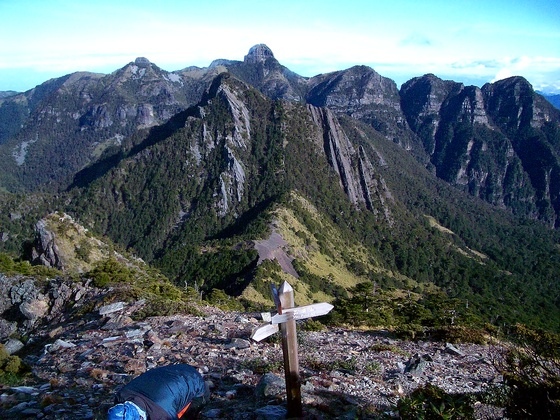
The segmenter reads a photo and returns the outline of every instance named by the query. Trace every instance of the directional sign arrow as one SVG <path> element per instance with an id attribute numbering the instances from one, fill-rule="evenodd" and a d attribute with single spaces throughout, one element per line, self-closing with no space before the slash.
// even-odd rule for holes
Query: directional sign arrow
<path id="1" fill-rule="evenodd" d="M 328 313 L 333 309 L 333 305 L 325 302 L 303 306 L 283 309 L 283 313 L 272 316 L 272 325 L 286 322 L 288 319 L 288 313 L 293 313 L 293 319 L 297 320 L 309 318 L 324 315 Z"/>
<path id="2" fill-rule="evenodd" d="M 279 331 L 279 327 L 278 324 L 267 324 L 255 329 L 252 334 L 251 337 L 254 341 L 260 341 L 269 336 Z"/>

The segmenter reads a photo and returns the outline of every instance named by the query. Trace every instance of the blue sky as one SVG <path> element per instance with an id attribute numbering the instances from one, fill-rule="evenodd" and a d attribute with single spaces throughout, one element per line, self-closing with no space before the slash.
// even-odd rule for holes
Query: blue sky
<path id="1" fill-rule="evenodd" d="M 442 78 L 478 85 L 514 75 L 524 76 L 540 91 L 560 93 L 560 0 L 322 0 L 236 1 L 214 0 L 134 0 L 0 0 L 0 90 L 25 91 L 49 79 L 77 71 L 110 73 L 142 55 L 168 72 L 194 65 L 206 68 L 216 58 L 242 60 L 252 45 L 266 43 L 282 65 L 303 76 L 311 76 L 363 64 L 396 81 L 399 85 L 413 77 L 432 72 Z"/>

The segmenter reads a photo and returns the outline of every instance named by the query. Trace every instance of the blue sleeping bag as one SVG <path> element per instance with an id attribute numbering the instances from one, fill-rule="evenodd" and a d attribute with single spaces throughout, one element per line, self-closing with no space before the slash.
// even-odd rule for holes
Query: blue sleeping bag
<path id="1" fill-rule="evenodd" d="M 203 378 L 195 368 L 186 364 L 177 364 L 157 368 L 147 371 L 131 381 L 116 393 L 116 402 L 121 403 L 128 401 L 132 401 L 141 408 L 145 410 L 150 420 L 176 419 L 191 402 L 195 398 L 203 396 L 205 392 L 205 386 Z"/>

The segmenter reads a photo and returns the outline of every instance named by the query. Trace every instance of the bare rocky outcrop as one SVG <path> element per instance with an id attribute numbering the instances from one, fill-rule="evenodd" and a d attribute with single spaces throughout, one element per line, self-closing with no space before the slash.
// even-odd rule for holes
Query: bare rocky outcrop
<path id="1" fill-rule="evenodd" d="M 316 76 L 308 80 L 308 93 L 306 97 L 306 102 L 318 107 L 326 107 L 338 114 L 347 115 L 371 126 L 391 140 L 401 145 L 404 149 L 411 150 L 414 146 L 412 136 L 401 110 L 399 92 L 395 82 L 380 75 L 372 69 L 366 66 L 355 66 L 346 70 Z"/>
<path id="2" fill-rule="evenodd" d="M 512 77 L 492 83 L 485 84 L 482 88 L 486 107 L 494 122 L 501 128 L 508 132 L 510 132 L 529 127 L 540 128 L 546 123 L 557 119 L 560 114 L 558 110 L 554 108 L 541 95 L 536 95 L 531 84 L 527 80 L 522 77 Z"/>
<path id="3" fill-rule="evenodd" d="M 31 261 L 33 265 L 42 265 L 46 267 L 54 268 L 69 273 L 83 273 L 91 270 L 96 262 L 109 257 L 125 260 L 123 256 L 114 251 L 112 247 L 91 235 L 89 231 L 67 214 L 55 212 L 48 215 L 38 221 L 35 226 L 35 238 L 31 254 Z"/>
<path id="4" fill-rule="evenodd" d="M 557 214 L 560 208 L 554 182 L 557 171 L 555 162 L 557 153 L 555 136 L 543 128 L 551 122 L 558 120 L 560 113 L 535 92 L 530 84 L 521 77 L 514 77 L 487 84 L 480 88 L 438 78 L 431 73 L 404 83 L 400 91 L 402 111 L 428 156 L 437 176 L 467 192 L 500 207 L 515 210 L 522 203 L 524 216 L 540 219 L 554 227 L 557 223 Z M 535 165 L 534 160 L 537 154 L 542 161 L 550 162 L 552 166 Z"/>
<path id="5" fill-rule="evenodd" d="M 38 264 L 57 269 L 64 270 L 64 265 L 57 245 L 55 241 L 55 233 L 47 227 L 47 221 L 44 219 L 40 219 L 35 226 L 36 236 L 35 245 L 32 252 L 32 260 L 34 264 Z"/>
<path id="6" fill-rule="evenodd" d="M 273 52 L 269 47 L 264 44 L 258 44 L 252 47 L 251 47 L 248 53 L 244 58 L 244 62 L 249 64 L 253 64 L 265 62 L 268 58 L 274 58 Z"/>
<path id="7" fill-rule="evenodd" d="M 223 75 L 214 81 L 206 93 L 208 100 L 215 98 L 222 101 L 226 104 L 233 123 L 231 129 L 226 133 L 221 133 L 205 121 L 206 112 L 204 107 L 199 107 L 198 111 L 203 129 L 203 142 L 193 144 L 193 151 L 196 156 L 207 154 L 212 149 L 222 147 L 223 151 L 222 157 L 225 163 L 223 171 L 219 175 L 219 189 L 214 192 L 217 198 L 216 207 L 220 218 L 231 212 L 237 216 L 235 207 L 239 204 L 245 195 L 246 183 L 245 165 L 241 157 L 249 147 L 251 140 L 251 131 L 250 112 L 247 106 L 239 96 L 240 92 L 223 80 L 228 79 L 228 75 Z M 197 163 L 200 163 L 197 156 Z"/>
<path id="8" fill-rule="evenodd" d="M 373 150 L 379 158 L 375 165 L 363 145 L 356 150 L 339 123 L 333 112 L 326 108 L 319 108 L 309 105 L 307 107 L 315 124 L 322 130 L 323 144 L 323 149 L 330 164 L 339 177 L 341 186 L 353 204 L 364 204 L 370 211 L 382 213 L 387 221 L 391 222 L 391 213 L 387 201 L 392 200 L 392 196 L 387 187 L 386 183 L 375 168 L 386 164 L 381 156 L 377 151 Z"/>
<path id="9" fill-rule="evenodd" d="M 60 279 L 55 279 L 41 282 L 24 276 L 16 276 L 10 277 L 0 274 L 0 343 L 4 343 L 15 333 L 22 336 L 26 336 L 32 333 L 40 324 L 64 320 L 68 315 L 67 308 L 71 307 L 75 310 L 84 305 L 90 303 L 98 293 L 97 289 L 90 287 L 88 282 L 71 282 Z"/>

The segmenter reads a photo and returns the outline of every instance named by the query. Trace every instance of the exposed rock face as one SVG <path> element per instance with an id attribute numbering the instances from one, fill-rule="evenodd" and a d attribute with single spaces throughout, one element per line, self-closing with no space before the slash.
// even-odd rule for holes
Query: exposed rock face
<path id="1" fill-rule="evenodd" d="M 560 114 L 541 97 L 535 94 L 530 84 L 524 78 L 514 77 L 478 88 L 440 79 L 433 75 L 427 75 L 407 81 L 401 89 L 401 104 L 409 125 L 419 138 L 438 176 L 451 183 L 493 204 L 510 209 L 521 214 L 542 220 L 556 227 L 560 206 L 558 199 L 559 187 L 553 180 L 560 175 L 559 164 L 556 157 L 558 131 L 543 128 L 552 121 L 559 121 Z M 535 164 L 536 154 L 541 162 L 547 161 L 548 165 Z"/>
<path id="2" fill-rule="evenodd" d="M 33 265 L 41 265 L 74 274 L 84 273 L 92 269 L 94 264 L 103 259 L 114 258 L 128 264 L 136 264 L 137 260 L 125 258 L 110 246 L 89 234 L 88 230 L 78 223 L 69 215 L 62 213 L 51 213 L 36 223 L 35 230 L 35 239 L 32 250 L 31 261 Z"/>
<path id="3" fill-rule="evenodd" d="M 353 146 L 336 120 L 334 114 L 327 109 L 308 106 L 314 121 L 316 125 L 322 128 L 324 143 L 324 149 L 328 160 L 330 164 L 339 176 L 341 186 L 345 191 L 352 202 L 364 201 L 363 195 L 359 194 L 359 178 L 354 174 L 351 159 L 356 153 Z"/>
<path id="4" fill-rule="evenodd" d="M 546 123 L 558 118 L 559 112 L 555 109 L 541 96 L 535 93 L 530 83 L 525 79 L 521 77 L 512 77 L 489 84 L 484 85 L 482 89 L 488 111 L 491 116 L 494 123 L 508 134 L 514 133 L 518 130 L 529 127 L 540 128 Z"/>
<path id="5" fill-rule="evenodd" d="M 270 58 L 274 58 L 273 52 L 269 47 L 264 44 L 259 44 L 250 48 L 249 53 L 244 57 L 244 62 L 250 64 L 262 63 L 266 61 L 266 60 Z"/>
<path id="6" fill-rule="evenodd" d="M 137 57 L 134 62 L 135 64 L 136 65 L 140 67 L 146 67 L 150 65 L 151 64 L 149 60 L 147 58 L 143 57 Z"/>
<path id="7" fill-rule="evenodd" d="M 277 61 L 269 47 L 263 44 L 259 44 L 252 47 L 249 52 L 245 57 L 243 62 L 238 62 L 230 61 L 227 65 L 227 70 L 233 75 L 255 87 L 271 98 L 276 99 L 280 98 L 295 101 L 302 101 L 306 87 L 306 79 L 292 72 Z"/>
<path id="8" fill-rule="evenodd" d="M 400 144 L 408 150 L 412 147 L 409 130 L 400 110 L 400 103 L 399 92 L 395 82 L 378 74 L 371 68 L 364 66 L 356 66 L 349 69 L 313 77 L 308 81 L 309 91 L 306 97 L 306 102 L 319 107 L 327 107 L 337 113 L 351 116 L 370 125 L 390 139 Z"/>
<path id="9" fill-rule="evenodd" d="M 207 68 L 190 67 L 174 72 L 166 72 L 142 56 L 110 75 L 76 73 L 49 81 L 27 92 L 3 97 L 0 101 L 0 121 L 3 127 L 0 140 L 0 155 L 6 164 L 0 176 L 0 185 L 8 189 L 34 189 L 46 182 L 54 188 L 67 187 L 78 170 L 92 163 L 109 150 L 120 150 L 125 140 L 137 131 L 162 124 L 199 101 L 217 75 L 227 73 L 257 89 L 270 98 L 301 102 L 328 108 L 337 115 L 345 115 L 365 123 L 411 152 L 436 175 L 463 190 L 515 213 L 542 220 L 554 227 L 560 218 L 560 172 L 558 131 L 560 112 L 534 91 L 531 85 L 521 77 L 510 78 L 478 88 L 440 79 L 431 74 L 415 78 L 404 84 L 399 92 L 395 83 L 363 65 L 308 78 L 297 75 L 280 64 L 266 45 L 259 44 L 252 47 L 242 61 L 217 59 Z M 230 148 L 230 175 L 224 177 L 219 192 L 222 197 L 243 195 L 242 189 L 231 187 L 247 181 L 248 173 L 234 150 Z M 232 208 L 231 200 L 220 203 L 223 213 Z M 230 103 L 241 111 L 240 102 L 229 95 Z M 355 197 L 350 184 L 345 182 L 350 197 Z M 239 113 L 241 123 L 248 120 Z M 44 173 L 53 174 L 48 180 Z"/>
<path id="10" fill-rule="evenodd" d="M 449 102 L 450 96 L 455 97 L 461 93 L 464 89 L 463 84 L 450 81 L 444 81 L 431 74 L 421 77 L 415 78 L 403 84 L 400 92 L 403 111 L 412 130 L 418 133 L 422 133 L 422 140 L 425 148 L 430 156 L 435 152 L 435 136 L 440 124 L 442 117 L 442 107 Z M 461 113 L 462 110 L 461 103 L 458 108 L 456 104 L 453 114 Z M 443 111 L 444 114 L 450 114 L 449 112 Z"/>
<path id="11" fill-rule="evenodd" d="M 223 149 L 223 153 L 219 153 L 224 162 L 222 170 L 218 176 L 219 180 L 219 185 L 215 195 L 219 198 L 216 204 L 218 215 L 223 217 L 230 213 L 236 215 L 236 207 L 243 199 L 246 187 L 246 172 L 243 160 L 251 142 L 251 129 L 250 112 L 240 96 L 240 92 L 235 89 L 227 83 L 221 82 L 229 77 L 225 75 L 215 79 L 212 85 L 206 93 L 208 101 L 218 100 L 224 103 L 232 123 L 231 129 L 223 133 L 216 130 L 205 118 L 206 113 L 203 107 L 199 108 L 203 134 L 203 143 L 194 142 L 193 150 L 197 156 L 208 155 L 213 149 Z M 196 124 L 195 120 L 190 120 L 191 123 Z M 202 165 L 206 162 L 197 161 Z"/>
<path id="12" fill-rule="evenodd" d="M 312 116 L 314 122 L 322 131 L 324 151 L 328 161 L 338 175 L 341 185 L 351 202 L 355 204 L 362 203 L 370 210 L 375 212 L 382 211 L 387 221 L 391 221 L 389 208 L 386 203 L 386 199 L 391 199 L 392 197 L 386 186 L 385 182 L 377 172 L 363 145 L 356 150 L 333 114 L 329 109 L 315 107 L 308 104 L 308 109 Z"/>
<path id="13" fill-rule="evenodd" d="M 94 288 L 90 287 L 88 282 L 65 282 L 59 279 L 51 280 L 42 284 L 33 279 L 19 276 L 9 277 L 0 274 L 0 342 L 4 343 L 13 334 L 27 335 L 43 323 L 63 320 L 68 315 L 65 311 L 72 306 L 79 308 L 99 292 Z"/>
<path id="14" fill-rule="evenodd" d="M 371 68 L 364 66 L 356 66 L 346 70 L 317 76 L 310 80 L 311 88 L 307 98 L 308 102 L 317 106 L 325 106 L 338 111 L 343 110 L 351 115 L 362 110 L 362 105 L 384 105 L 396 109 L 400 108 L 399 94 L 395 82 L 380 75 Z"/>
<path id="15" fill-rule="evenodd" d="M 33 263 L 62 270 L 64 270 L 64 264 L 61 258 L 59 249 L 55 241 L 55 233 L 47 228 L 47 222 L 45 219 L 41 219 L 35 226 L 36 232 L 36 239 L 32 257 Z"/>
<path id="16" fill-rule="evenodd" d="M 32 190 L 42 182 L 34 173 L 33 167 L 41 167 L 42 172 L 57 173 L 55 183 L 66 182 L 77 170 L 95 160 L 107 147 L 115 145 L 114 139 L 127 137 L 140 129 L 163 123 L 173 115 L 198 101 L 202 92 L 207 86 L 208 81 L 203 78 L 192 79 L 189 75 L 182 76 L 162 70 L 145 58 L 140 58 L 107 76 L 89 73 L 76 73 L 47 82 L 30 91 L 7 98 L 11 103 L 0 104 L 0 120 L 7 117 L 4 111 L 14 115 L 8 123 L 8 129 L 0 133 L 6 138 L 0 138 L 0 145 L 6 143 L 0 153 L 13 157 L 8 162 L 14 165 L 13 173 L 17 175 L 18 185 Z"/>

